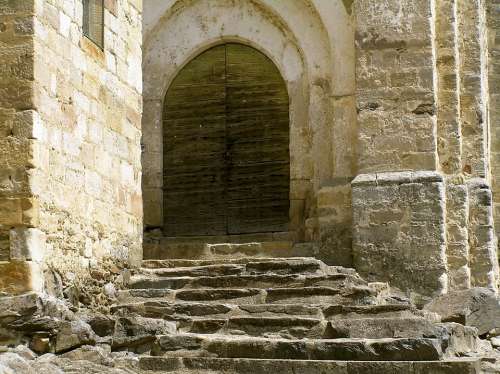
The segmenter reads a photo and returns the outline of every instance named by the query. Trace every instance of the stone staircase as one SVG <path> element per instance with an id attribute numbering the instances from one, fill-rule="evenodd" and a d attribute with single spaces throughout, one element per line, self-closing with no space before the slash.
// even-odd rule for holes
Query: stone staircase
<path id="1" fill-rule="evenodd" d="M 452 323 L 440 323 L 437 315 L 418 310 L 404 298 L 392 295 L 386 284 L 365 282 L 353 269 L 329 266 L 313 258 L 280 258 L 220 256 L 216 259 L 191 260 L 185 259 L 145 260 L 142 268 L 131 277 L 127 289 L 119 292 L 118 301 L 111 309 L 121 329 L 111 342 L 113 351 L 131 351 L 139 354 L 139 368 L 145 372 L 202 373 L 269 373 L 277 371 L 299 374 L 340 373 L 344 374 L 365 373 L 480 373 L 480 359 L 466 357 L 476 350 L 478 341 L 475 329 Z"/>

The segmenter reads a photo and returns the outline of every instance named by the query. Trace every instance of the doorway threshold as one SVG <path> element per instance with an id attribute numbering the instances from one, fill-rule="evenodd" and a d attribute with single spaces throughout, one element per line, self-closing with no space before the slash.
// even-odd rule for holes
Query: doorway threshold
<path id="1" fill-rule="evenodd" d="M 306 254 L 302 245 L 296 245 L 296 236 L 295 232 L 276 232 L 274 233 L 262 233 L 235 235 L 213 236 L 193 236 L 177 237 L 155 236 L 150 233 L 145 234 L 143 247 L 145 260 L 152 259 L 205 259 L 249 257 L 301 257 Z"/>

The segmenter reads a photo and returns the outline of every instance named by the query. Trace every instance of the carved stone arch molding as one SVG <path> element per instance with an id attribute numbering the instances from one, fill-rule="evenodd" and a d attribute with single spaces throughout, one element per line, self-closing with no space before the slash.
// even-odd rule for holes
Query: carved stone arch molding
<path id="1" fill-rule="evenodd" d="M 287 85 L 290 101 L 290 200 L 290 228 L 299 240 L 304 234 L 306 221 L 314 207 L 315 192 L 327 181 L 335 178 L 335 158 L 333 142 L 334 108 L 332 101 L 336 90 L 334 82 L 336 62 L 332 58 L 332 38 L 323 21 L 314 4 L 315 0 L 293 0 L 284 2 L 273 0 L 195 0 L 161 1 L 153 0 L 149 13 L 145 13 L 143 63 L 144 78 L 143 155 L 143 186 L 145 226 L 151 228 L 162 226 L 162 110 L 165 94 L 174 77 L 191 59 L 213 46 L 228 42 L 235 42 L 252 46 L 267 55 L 279 69 Z"/>

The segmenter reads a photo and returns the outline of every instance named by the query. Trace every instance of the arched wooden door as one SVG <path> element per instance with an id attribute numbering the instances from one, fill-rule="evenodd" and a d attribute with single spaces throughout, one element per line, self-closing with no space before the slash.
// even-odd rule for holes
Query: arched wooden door
<path id="1" fill-rule="evenodd" d="M 274 63 L 263 54 L 255 49 L 241 44 L 232 43 L 217 46 L 206 51 L 187 64 L 173 81 L 165 97 L 163 127 L 164 160 L 163 169 L 164 232 L 168 236 L 217 235 L 287 231 L 289 214 L 290 161 L 289 156 L 289 105 L 286 85 Z"/>

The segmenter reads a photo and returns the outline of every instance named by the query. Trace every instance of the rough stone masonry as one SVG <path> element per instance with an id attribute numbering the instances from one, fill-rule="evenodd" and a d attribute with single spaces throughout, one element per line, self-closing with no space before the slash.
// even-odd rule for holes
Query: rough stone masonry
<path id="1" fill-rule="evenodd" d="M 89 270 L 99 268 L 107 258 L 119 263 L 138 264 L 141 258 L 142 215 L 140 151 L 142 92 L 141 55 L 141 1 L 106 1 L 104 13 L 105 47 L 101 50 L 82 34 L 83 10 L 82 1 L 29 1 L 4 1 L 0 2 L 1 74 L 1 116 L 0 211 L 1 287 L 5 292 L 16 293 L 32 290 L 57 289 L 62 278 L 84 284 L 89 278 Z"/>

